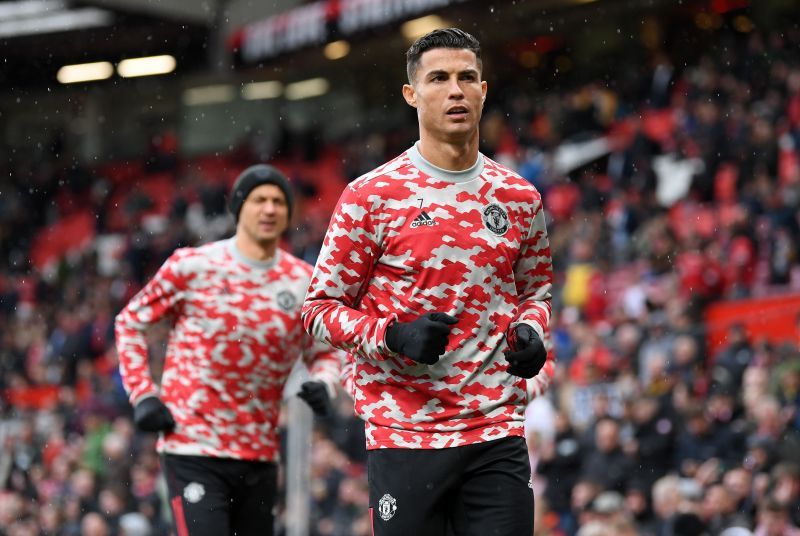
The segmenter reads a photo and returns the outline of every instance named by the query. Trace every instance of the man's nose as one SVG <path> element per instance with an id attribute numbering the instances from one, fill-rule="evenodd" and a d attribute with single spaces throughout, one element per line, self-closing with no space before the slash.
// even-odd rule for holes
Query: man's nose
<path id="1" fill-rule="evenodd" d="M 449 94 L 451 98 L 461 98 L 465 95 L 457 77 L 452 77 L 449 81 L 449 87 L 448 85 Z"/>

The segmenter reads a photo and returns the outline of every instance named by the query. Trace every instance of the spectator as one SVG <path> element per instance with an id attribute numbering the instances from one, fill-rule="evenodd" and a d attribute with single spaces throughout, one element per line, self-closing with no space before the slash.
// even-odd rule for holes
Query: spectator
<path id="1" fill-rule="evenodd" d="M 701 405 L 697 404 L 689 408 L 683 416 L 684 426 L 677 439 L 675 454 L 675 466 L 685 476 L 693 477 L 702 462 L 712 459 L 723 459 L 728 455 L 729 435 L 724 428 L 717 428 L 713 426 L 705 410 Z"/>
<path id="2" fill-rule="evenodd" d="M 680 480 L 675 475 L 668 475 L 658 480 L 654 485 L 652 489 L 652 493 L 653 509 L 656 515 L 656 534 L 659 536 L 667 536 L 674 533 L 674 526 L 675 518 L 678 514 L 681 501 L 680 484 Z"/>
<path id="3" fill-rule="evenodd" d="M 638 529 L 640 534 L 654 536 L 657 532 L 657 519 L 653 511 L 649 495 L 652 487 L 643 481 L 634 480 L 629 483 L 625 497 L 625 511 Z"/>
<path id="4" fill-rule="evenodd" d="M 768 498 L 763 500 L 759 506 L 757 516 L 757 524 L 754 532 L 754 536 L 796 536 L 800 535 L 800 529 L 791 522 L 788 506 L 779 502 L 773 498 Z"/>
<path id="5" fill-rule="evenodd" d="M 748 517 L 737 513 L 735 508 L 734 497 L 732 493 L 728 488 L 721 484 L 713 484 L 706 489 L 701 508 L 700 516 L 709 531 L 713 534 L 718 534 L 727 528 L 737 526 L 747 526 L 749 521 Z"/>
<path id="6" fill-rule="evenodd" d="M 111 533 L 108 523 L 101 515 L 95 512 L 91 512 L 84 517 L 81 522 L 81 536 L 109 536 Z"/>
<path id="7" fill-rule="evenodd" d="M 580 442 L 572 427 L 568 417 L 562 412 L 557 412 L 555 421 L 556 433 L 555 437 L 551 439 L 544 439 L 537 468 L 538 473 L 547 479 L 545 495 L 551 508 L 563 516 L 569 511 L 571 491 L 577 483 L 579 477 L 583 455 L 583 450 Z"/>
<path id="8" fill-rule="evenodd" d="M 632 419 L 634 431 L 633 436 L 623 447 L 626 453 L 636 460 L 636 478 L 646 485 L 652 485 L 660 478 L 668 473 L 672 467 L 676 431 L 676 427 L 670 415 L 663 411 L 660 401 L 656 398 L 651 396 L 645 396 L 634 403 Z"/>
<path id="9" fill-rule="evenodd" d="M 752 361 L 754 353 L 747 336 L 744 326 L 740 324 L 733 324 L 728 331 L 727 344 L 714 359 L 715 368 L 713 374 L 714 380 L 718 383 L 735 388 L 741 385 L 744 372 Z"/>
<path id="10" fill-rule="evenodd" d="M 620 427 L 618 421 L 612 418 L 607 417 L 598 421 L 595 433 L 595 439 L 593 450 L 584 458 L 581 473 L 582 477 L 600 483 L 603 489 L 621 492 L 625 490 L 627 483 L 633 472 L 634 464 L 632 460 L 624 454 L 620 442 Z"/>

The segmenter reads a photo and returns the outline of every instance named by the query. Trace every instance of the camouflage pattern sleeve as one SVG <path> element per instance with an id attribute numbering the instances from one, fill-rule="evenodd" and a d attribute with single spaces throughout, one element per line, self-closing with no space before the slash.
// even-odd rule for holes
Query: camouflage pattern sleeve
<path id="1" fill-rule="evenodd" d="M 337 392 L 337 386 L 340 382 L 343 367 L 347 361 L 347 357 L 345 353 L 329 346 L 306 335 L 307 342 L 303 352 L 303 359 L 309 370 L 312 379 L 324 382 L 327 386 L 329 397 L 334 398 Z"/>
<path id="2" fill-rule="evenodd" d="M 543 207 L 539 198 L 535 214 L 527 236 L 522 243 L 518 260 L 515 267 L 515 277 L 519 302 L 516 316 L 509 329 L 513 329 L 517 324 L 524 323 L 533 327 L 543 340 L 548 351 L 547 361 L 537 376 L 527 381 L 529 399 L 544 394 L 554 374 L 554 355 L 549 326 L 551 311 L 552 266 L 550 246 L 546 228 Z"/>
<path id="3" fill-rule="evenodd" d="M 145 333 L 148 326 L 157 322 L 174 311 L 181 299 L 181 293 L 184 283 L 178 267 L 180 256 L 180 250 L 169 258 L 149 282 L 127 305 L 116 317 L 115 324 L 116 347 L 119 357 L 121 378 L 130 401 L 134 405 L 143 398 L 157 394 L 159 390 L 152 378 L 148 357 L 147 342 Z"/>
<path id="4" fill-rule="evenodd" d="M 316 339 L 349 353 L 355 353 L 366 359 L 382 360 L 389 351 L 385 345 L 384 337 L 387 326 L 394 320 L 395 315 L 387 312 L 386 317 L 380 318 L 367 315 L 357 309 L 362 290 L 366 288 L 374 266 L 381 253 L 381 240 L 371 220 L 371 207 L 350 184 L 344 191 L 333 215 L 309 286 L 302 312 L 305 329 Z"/>
<path id="5" fill-rule="evenodd" d="M 356 397 L 355 390 L 355 365 L 352 359 L 350 359 L 348 354 L 345 354 L 345 360 L 343 361 L 340 376 L 340 384 L 346 394 L 355 401 Z"/>

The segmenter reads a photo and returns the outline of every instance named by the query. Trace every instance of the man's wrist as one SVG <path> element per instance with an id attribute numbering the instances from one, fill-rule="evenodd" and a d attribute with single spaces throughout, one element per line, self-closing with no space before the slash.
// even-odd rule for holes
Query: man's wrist
<path id="1" fill-rule="evenodd" d="M 331 400 L 335 399 L 337 395 L 336 386 L 329 381 L 312 376 L 309 381 L 317 383 L 323 385 L 328 396 Z"/>
<path id="2" fill-rule="evenodd" d="M 541 326 L 537 322 L 531 321 L 521 320 L 519 321 L 512 322 L 509 328 L 509 332 L 513 332 L 516 331 L 517 327 L 521 325 L 526 325 L 533 329 L 533 330 L 540 340 L 544 341 L 544 332 Z"/>
<path id="3" fill-rule="evenodd" d="M 150 391 L 136 397 L 131 403 L 134 407 L 143 401 L 149 398 L 158 398 L 160 394 L 156 391 Z"/>
<path id="4" fill-rule="evenodd" d="M 402 355 L 399 351 L 397 337 L 397 330 L 399 322 L 396 316 L 394 315 L 386 319 L 386 326 L 385 326 L 382 340 L 384 353 L 390 356 L 398 357 Z"/>

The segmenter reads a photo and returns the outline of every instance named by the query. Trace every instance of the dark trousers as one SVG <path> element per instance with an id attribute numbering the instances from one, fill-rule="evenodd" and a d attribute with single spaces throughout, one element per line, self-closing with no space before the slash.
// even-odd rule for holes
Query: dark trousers
<path id="1" fill-rule="evenodd" d="M 374 536 L 443 536 L 453 534 L 457 536 L 531 536 L 533 532 L 534 497 L 530 484 L 531 472 L 527 449 L 523 437 L 510 437 L 483 443 L 443 449 L 376 449 L 368 452 L 368 468 L 371 516 Z"/>
<path id="2" fill-rule="evenodd" d="M 277 478 L 277 467 L 275 463 L 195 456 L 188 456 L 167 454 L 161 458 L 168 486 L 175 527 L 177 536 L 272 536 L 274 521 L 273 507 L 276 498 Z"/>

